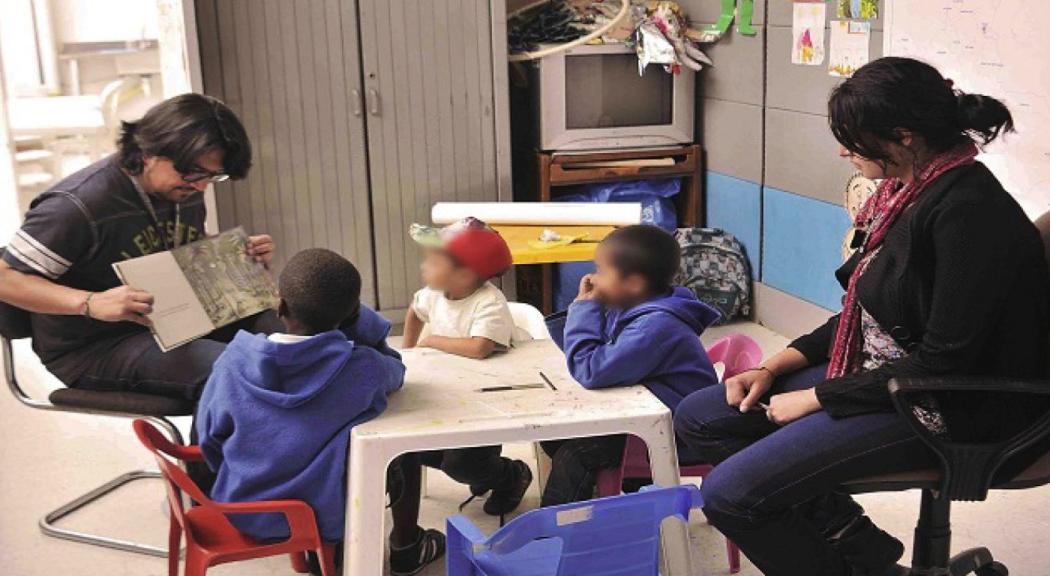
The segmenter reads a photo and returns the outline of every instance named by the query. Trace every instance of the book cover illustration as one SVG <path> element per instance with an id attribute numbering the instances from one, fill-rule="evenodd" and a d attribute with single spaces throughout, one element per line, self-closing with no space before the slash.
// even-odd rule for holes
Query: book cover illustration
<path id="1" fill-rule="evenodd" d="M 253 260 L 245 251 L 248 238 L 243 228 L 238 227 L 209 238 L 174 249 L 172 253 L 214 327 L 221 327 L 275 306 L 278 298 L 276 288 L 269 274 L 261 264 Z"/>

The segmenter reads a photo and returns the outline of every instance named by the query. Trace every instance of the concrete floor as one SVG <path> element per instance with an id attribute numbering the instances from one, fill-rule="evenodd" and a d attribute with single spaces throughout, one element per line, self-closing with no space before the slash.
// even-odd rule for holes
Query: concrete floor
<path id="1" fill-rule="evenodd" d="M 128 421 L 30 410 L 17 403 L 9 394 L 0 393 L 0 549 L 0 576 L 159 576 L 167 573 L 165 560 L 93 547 L 44 537 L 36 527 L 38 517 L 82 492 L 128 469 L 149 466 L 149 458 L 133 438 Z M 1014 493 L 994 493 L 986 503 L 956 505 L 954 533 L 956 550 L 979 544 L 986 545 L 1019 576 L 1050 575 L 1050 487 Z M 126 488 L 65 521 L 68 525 L 121 537 L 163 545 L 167 522 L 162 487 L 157 481 L 147 480 Z M 860 499 L 878 524 L 904 540 L 909 541 L 917 513 L 918 493 L 867 495 Z M 423 526 L 442 528 L 445 516 L 453 514 L 467 491 L 437 473 L 429 474 L 429 495 L 423 502 Z M 701 520 L 690 526 L 704 575 L 728 574 L 723 538 Z M 293 575 L 284 557 L 221 566 L 208 573 L 217 575 Z M 787 340 L 754 324 L 743 324 L 712 329 L 704 338 L 709 342 L 731 331 L 745 331 L 757 339 L 768 354 L 779 350 Z M 26 382 L 32 393 L 44 396 L 54 384 L 39 367 L 29 366 Z M 496 519 L 485 516 L 476 502 L 464 512 L 487 533 L 497 528 Z M 507 453 L 533 464 L 530 445 L 508 445 Z M 534 488 L 521 510 L 536 507 L 538 495 Z M 754 576 L 759 572 L 745 561 L 741 575 Z M 429 576 L 444 575 L 443 565 L 424 572 Z M 25 347 L 18 352 L 23 365 L 31 362 Z"/>

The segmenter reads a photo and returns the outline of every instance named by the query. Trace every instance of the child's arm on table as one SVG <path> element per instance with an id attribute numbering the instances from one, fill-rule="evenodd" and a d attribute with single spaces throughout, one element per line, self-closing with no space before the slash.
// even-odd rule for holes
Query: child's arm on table
<path id="1" fill-rule="evenodd" d="M 602 335 L 603 315 L 601 304 L 595 300 L 583 299 L 570 304 L 565 328 L 564 345 L 570 372 L 577 381 L 586 388 L 591 389 L 635 384 L 654 371 L 665 360 L 663 350 L 672 348 L 677 345 L 676 338 L 646 330 L 646 319 L 642 318 L 626 326 L 613 343 L 607 343 Z"/>
<path id="2" fill-rule="evenodd" d="M 343 382 L 346 396 L 340 404 L 347 414 L 354 416 L 365 414 L 377 415 L 385 411 L 388 404 L 388 398 L 403 386 L 406 369 L 401 361 L 393 357 L 382 354 L 370 347 L 354 348 L 350 362 L 355 366 L 345 372 L 348 376 Z M 358 379 L 361 374 L 368 375 L 363 379 Z"/>
<path id="3" fill-rule="evenodd" d="M 460 337 L 437 336 L 433 335 L 426 337 L 419 345 L 470 358 L 479 359 L 486 359 L 501 346 L 505 348 L 510 346 L 513 333 L 513 320 L 505 299 L 492 299 L 479 304 L 472 317 L 468 335 Z"/>
<path id="4" fill-rule="evenodd" d="M 448 353 L 475 359 L 485 359 L 495 351 L 496 343 L 488 338 L 478 336 L 468 337 L 451 337 L 430 335 L 419 342 L 418 346 L 433 348 Z M 406 335 L 407 333 L 407 320 L 406 322 Z"/>
<path id="5" fill-rule="evenodd" d="M 415 307 L 410 305 L 406 315 L 403 331 L 402 348 L 406 349 L 415 347 L 419 342 L 419 337 L 424 326 L 424 322 L 419 317 L 415 311 Z"/>
<path id="6" fill-rule="evenodd" d="M 398 390 L 403 386 L 406 369 L 405 365 L 398 359 L 388 356 L 383 356 L 381 360 L 381 364 L 383 368 L 380 380 L 383 384 L 382 389 L 386 397 Z"/>
<path id="7" fill-rule="evenodd" d="M 387 340 L 391 327 L 391 323 L 369 307 L 362 304 L 354 315 L 339 327 L 346 337 L 357 345 L 363 345 L 374 349 L 386 356 L 400 360 L 400 354 L 388 345 Z"/>

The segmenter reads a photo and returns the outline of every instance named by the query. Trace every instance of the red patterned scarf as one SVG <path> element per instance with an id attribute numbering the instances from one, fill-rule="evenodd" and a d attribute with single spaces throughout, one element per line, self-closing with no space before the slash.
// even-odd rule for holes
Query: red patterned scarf
<path id="1" fill-rule="evenodd" d="M 850 277 L 838 323 L 827 373 L 827 378 L 835 378 L 857 371 L 862 363 L 861 311 L 856 295 L 858 281 L 878 251 L 889 229 L 906 209 L 917 200 L 920 195 L 929 185 L 946 172 L 957 167 L 973 163 L 978 152 L 976 145 L 968 143 L 938 155 L 917 171 L 912 183 L 902 184 L 898 178 L 886 178 L 880 185 L 876 193 L 865 202 L 855 219 L 855 228 L 868 231 L 861 248 L 862 258 Z"/>

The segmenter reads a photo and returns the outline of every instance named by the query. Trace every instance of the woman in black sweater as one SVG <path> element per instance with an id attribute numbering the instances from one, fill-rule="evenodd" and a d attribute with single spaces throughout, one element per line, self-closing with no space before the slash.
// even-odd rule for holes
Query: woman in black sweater
<path id="1" fill-rule="evenodd" d="M 866 65 L 832 92 L 828 119 L 845 157 L 868 177 L 884 181 L 856 218 L 860 249 L 835 274 L 845 290 L 843 311 L 757 368 L 687 397 L 676 411 L 675 428 L 687 456 L 718 465 L 702 484 L 706 516 L 768 576 L 830 576 L 907 574 L 896 565 L 904 550 L 900 541 L 875 527 L 851 497 L 834 491 L 845 481 L 870 475 L 936 467 L 935 458 L 894 409 L 886 386 L 890 378 L 961 374 L 1033 377 L 1043 375 L 1050 281 L 1042 243 L 1034 225 L 988 169 L 974 159 L 978 147 L 1013 129 L 1009 110 L 996 98 L 960 92 L 932 66 L 907 58 L 883 58 Z M 1047 406 L 1000 397 L 925 399 L 916 413 L 930 430 L 960 440 L 998 438 L 1015 431 L 1046 411 Z"/>

